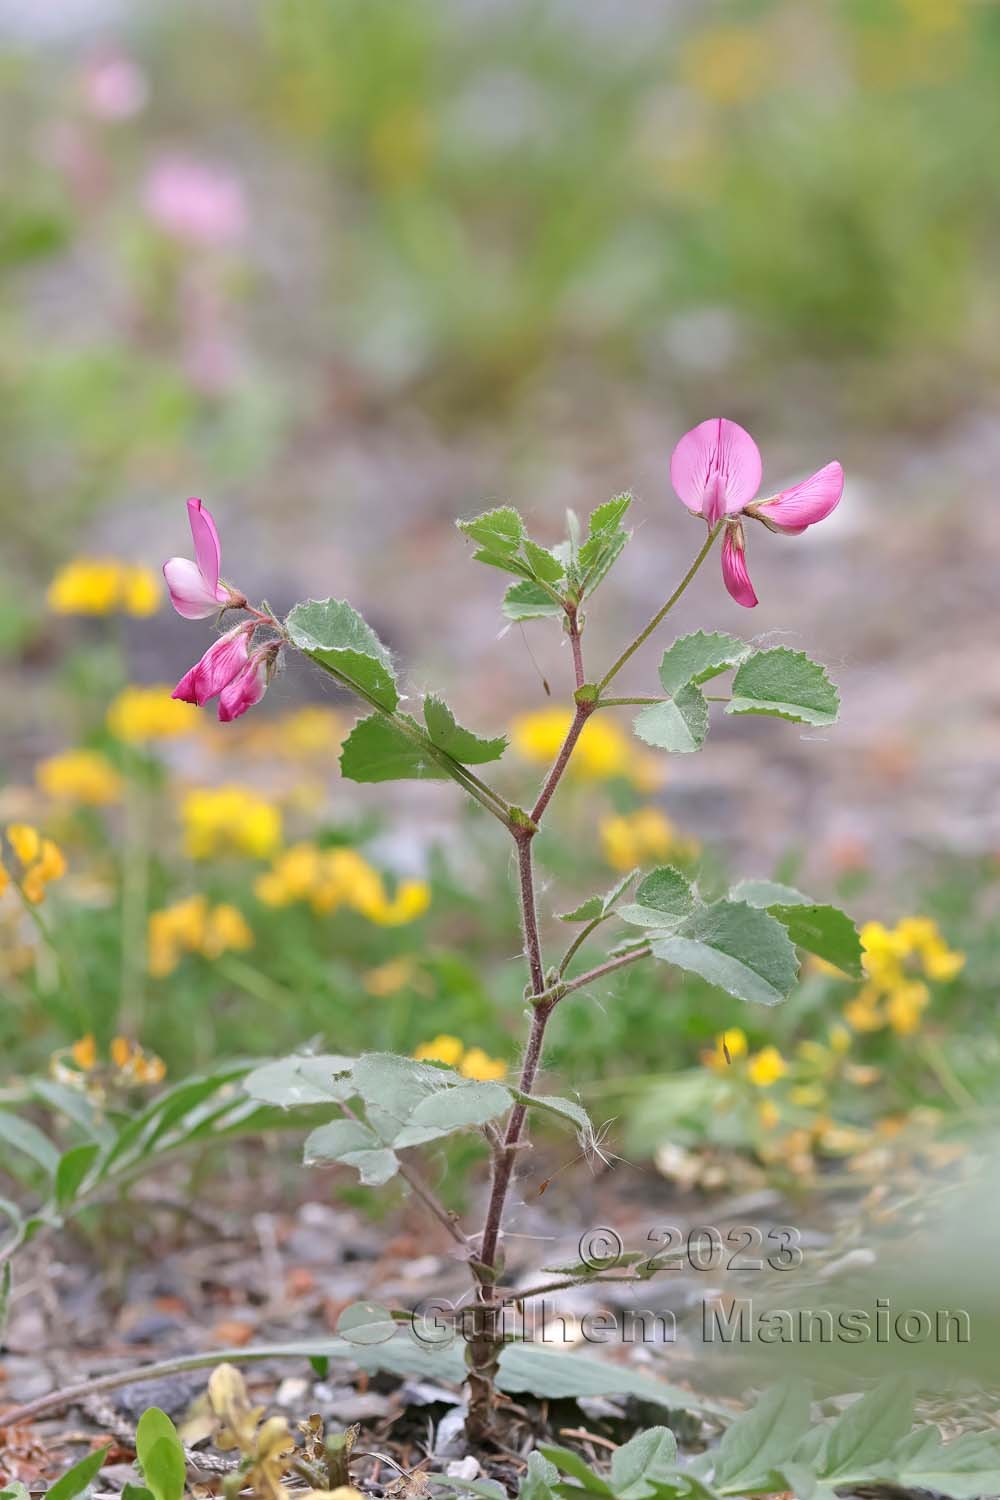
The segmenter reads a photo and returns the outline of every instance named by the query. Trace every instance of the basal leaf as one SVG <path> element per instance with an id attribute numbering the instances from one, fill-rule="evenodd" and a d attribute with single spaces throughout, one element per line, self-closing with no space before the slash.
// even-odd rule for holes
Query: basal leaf
<path id="1" fill-rule="evenodd" d="M 291 640 L 301 651 L 319 664 L 327 667 L 366 698 L 385 710 L 392 711 L 398 703 L 398 694 L 389 651 L 363 619 L 347 602 L 328 599 L 323 601 L 307 601 L 296 606 L 287 617 L 286 624 Z"/>
<path id="2" fill-rule="evenodd" d="M 728 634 L 699 631 L 676 640 L 664 654 L 660 666 L 660 679 L 665 692 L 671 697 L 688 684 L 698 685 L 737 665 L 749 655 L 752 649 L 750 644 Z"/>
<path id="3" fill-rule="evenodd" d="M 611 1485 L 618 1500 L 645 1500 L 646 1496 L 656 1493 L 659 1486 L 669 1481 L 677 1459 L 677 1444 L 673 1433 L 669 1428 L 657 1426 L 641 1431 L 613 1452 L 611 1462 Z"/>
<path id="4" fill-rule="evenodd" d="M 649 745 L 675 753 L 689 753 L 700 749 L 707 735 L 709 724 L 708 704 L 704 696 L 696 686 L 685 685 L 672 698 L 644 707 L 634 720 L 634 731 L 639 738 Z"/>
<path id="5" fill-rule="evenodd" d="M 835 723 L 839 709 L 839 693 L 828 677 L 824 668 L 802 653 L 782 647 L 755 652 L 740 664 L 733 681 L 732 696 L 726 707 L 726 713 L 769 715 L 817 726 L 826 726 Z"/>
<path id="6" fill-rule="evenodd" d="M 55 1196 L 58 1207 L 63 1210 L 74 1200 L 81 1186 L 100 1153 L 101 1147 L 98 1142 L 86 1142 L 70 1149 L 60 1157 L 55 1176 Z"/>
<path id="7" fill-rule="evenodd" d="M 657 928 L 673 925 L 691 913 L 695 903 L 694 893 L 688 880 L 675 868 L 667 866 L 654 870 L 643 879 L 635 893 L 635 901 L 618 908 L 617 915 L 623 920 L 633 925 Z"/>
<path id="8" fill-rule="evenodd" d="M 352 1344 L 369 1345 L 385 1343 L 396 1335 L 397 1327 L 390 1310 L 379 1304 L 371 1302 L 352 1303 L 342 1310 L 337 1319 L 336 1326 L 337 1334 Z"/>
<path id="9" fill-rule="evenodd" d="M 526 580 L 510 585 L 505 594 L 502 607 L 504 615 L 510 620 L 519 621 L 537 618 L 557 617 L 563 615 L 563 606 L 546 588 L 533 580 Z"/>
<path id="10" fill-rule="evenodd" d="M 834 1481 L 839 1477 L 870 1473 L 878 1465 L 885 1473 L 888 1458 L 895 1445 L 909 1433 L 913 1423 L 914 1394 L 906 1381 L 890 1379 L 881 1382 L 847 1408 L 828 1431 L 818 1468 L 821 1478 Z"/>
<path id="11" fill-rule="evenodd" d="M 54 1176 L 60 1160 L 60 1153 L 47 1136 L 30 1121 L 10 1112 L 0 1110 L 0 1140 L 30 1158 L 50 1176 Z"/>
<path id="12" fill-rule="evenodd" d="M 578 1481 L 587 1493 L 596 1495 L 613 1496 L 615 1492 L 586 1462 L 582 1457 L 572 1450 L 556 1445 L 540 1444 L 538 1450 L 545 1460 Z"/>
<path id="13" fill-rule="evenodd" d="M 343 744 L 340 757 L 341 772 L 344 777 L 360 783 L 370 783 L 401 779 L 447 779 L 448 774 L 420 741 L 423 732 L 410 716 L 399 716 L 417 733 L 414 739 L 392 721 L 377 713 L 357 722 Z"/>
<path id="14" fill-rule="evenodd" d="M 936 1427 L 928 1427 L 904 1439 L 893 1452 L 894 1483 L 907 1490 L 927 1491 L 948 1496 L 953 1500 L 977 1500 L 981 1496 L 992 1496 L 1000 1493 L 1000 1434 L 994 1431 L 966 1433 L 944 1444 Z"/>
<path id="15" fill-rule="evenodd" d="M 765 1393 L 753 1408 L 729 1426 L 722 1437 L 715 1459 L 713 1482 L 716 1488 L 739 1492 L 775 1488 L 770 1482 L 773 1475 L 790 1458 L 810 1420 L 810 1393 L 808 1385 L 800 1380 L 782 1382 Z"/>
<path id="16" fill-rule="evenodd" d="M 88 1454 L 74 1465 L 49 1487 L 46 1493 L 46 1500 L 73 1500 L 84 1492 L 103 1466 L 110 1450 L 110 1444 Z"/>
<path id="17" fill-rule="evenodd" d="M 136 1453 L 146 1486 L 152 1493 L 155 1500 L 183 1500 L 186 1480 L 186 1461 L 183 1447 L 175 1427 L 169 1416 L 157 1407 L 150 1407 L 142 1414 L 136 1428 Z"/>
<path id="18" fill-rule="evenodd" d="M 741 902 L 721 901 L 698 909 L 670 934 L 653 937 L 651 951 L 657 957 L 696 974 L 739 999 L 770 1005 L 785 999 L 796 981 L 798 968 L 795 950 L 783 926 L 766 912 Z"/>
<path id="19" fill-rule="evenodd" d="M 432 741 L 454 759 L 464 764 L 479 764 L 494 761 L 501 757 L 508 743 L 505 735 L 490 739 L 480 737 L 458 725 L 450 709 L 439 697 L 431 696 L 425 699 L 423 707 L 426 726 Z"/>

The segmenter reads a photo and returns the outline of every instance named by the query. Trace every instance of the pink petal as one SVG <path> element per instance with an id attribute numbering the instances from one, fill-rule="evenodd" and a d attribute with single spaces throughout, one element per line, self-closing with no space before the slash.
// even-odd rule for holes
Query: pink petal
<path id="1" fill-rule="evenodd" d="M 267 687 L 268 671 L 268 652 L 258 652 L 223 690 L 219 696 L 218 717 L 220 722 L 231 722 L 243 714 L 263 697 Z"/>
<path id="2" fill-rule="evenodd" d="M 756 496 L 759 490 L 762 468 L 760 453 L 752 437 L 738 424 L 723 418 L 714 418 L 703 422 L 683 436 L 673 451 L 670 468 L 671 482 L 679 498 L 694 513 L 703 515 L 711 526 L 723 513 L 737 513 Z"/>
<path id="3" fill-rule="evenodd" d="M 828 516 L 836 507 L 842 496 L 844 484 L 843 469 L 839 462 L 833 461 L 803 481 L 781 492 L 772 499 L 763 501 L 755 508 L 766 523 L 788 534 L 797 534 Z"/>
<path id="4" fill-rule="evenodd" d="M 217 531 L 212 515 L 199 498 L 188 498 L 187 505 L 197 564 L 208 586 L 214 591 L 218 591 L 221 549 Z"/>
<path id="5" fill-rule="evenodd" d="M 163 571 L 172 604 L 176 612 L 186 619 L 199 619 L 206 618 L 217 612 L 221 604 L 227 601 L 228 596 L 223 590 L 223 598 L 219 599 L 220 585 L 210 589 L 197 563 L 186 558 L 172 558 L 163 565 Z"/>
<path id="6" fill-rule="evenodd" d="M 758 600 L 750 580 L 746 565 L 744 541 L 742 524 L 727 524 L 723 540 L 721 560 L 724 583 L 732 598 L 743 607 L 752 608 L 757 605 Z"/>
<path id="7" fill-rule="evenodd" d="M 172 695 L 176 699 L 202 706 L 226 687 L 247 665 L 250 632 L 246 626 L 239 626 L 220 637 L 178 683 Z"/>

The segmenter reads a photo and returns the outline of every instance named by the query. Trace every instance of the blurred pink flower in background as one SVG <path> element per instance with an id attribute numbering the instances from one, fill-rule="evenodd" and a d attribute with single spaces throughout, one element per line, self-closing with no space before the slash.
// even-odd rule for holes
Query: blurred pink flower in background
<path id="1" fill-rule="evenodd" d="M 724 583 L 734 601 L 750 609 L 758 603 L 746 566 L 743 516 L 751 516 L 773 531 L 796 536 L 834 511 L 843 493 L 844 477 L 841 465 L 834 460 L 801 482 L 767 498 L 757 498 L 762 475 L 762 459 L 756 444 L 744 427 L 723 417 L 705 420 L 683 436 L 674 449 L 670 465 L 671 482 L 678 497 L 691 512 L 701 516 L 710 528 L 725 520 L 721 559 Z"/>
<path id="2" fill-rule="evenodd" d="M 246 200 L 240 180 L 231 172 L 188 158 L 174 156 L 164 158 L 149 171 L 143 191 L 143 202 L 147 215 L 156 226 L 175 239 L 189 245 L 205 248 L 225 248 L 243 237 L 247 222 Z"/>
<path id="3" fill-rule="evenodd" d="M 90 113 L 103 120 L 111 122 L 132 118 L 143 109 L 149 98 L 149 88 L 146 76 L 136 62 L 122 51 L 110 48 L 95 55 L 86 63 L 82 78 L 82 91 L 85 104 Z"/>

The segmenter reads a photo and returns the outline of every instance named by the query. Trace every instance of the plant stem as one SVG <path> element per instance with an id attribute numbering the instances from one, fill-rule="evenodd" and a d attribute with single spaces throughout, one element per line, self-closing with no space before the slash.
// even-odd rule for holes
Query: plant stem
<path id="1" fill-rule="evenodd" d="M 567 949 L 560 963 L 558 972 L 561 979 L 575 954 L 587 939 L 608 917 L 602 914 L 585 925 L 578 933 Z"/>
<path id="2" fill-rule="evenodd" d="M 575 715 L 555 761 L 547 776 L 530 815 L 532 822 L 538 824 L 567 766 L 575 746 L 584 727 L 595 707 L 592 703 L 577 704 Z"/>
<path id="3" fill-rule="evenodd" d="M 650 955 L 652 950 L 647 946 L 613 958 L 578 977 L 562 983 L 560 998 L 574 991 L 584 987 L 605 976 Z"/>
<path id="4" fill-rule="evenodd" d="M 695 576 L 710 551 L 723 523 L 719 521 L 709 530 L 705 541 L 685 576 L 663 606 L 653 617 L 647 625 L 615 661 L 598 684 L 598 692 L 600 693 L 655 630 L 681 597 Z"/>
<path id="5" fill-rule="evenodd" d="M 585 681 L 580 630 L 578 616 L 578 605 L 566 605 L 566 614 L 567 628 L 571 643 L 573 657 L 575 680 L 577 688 L 583 687 Z"/>

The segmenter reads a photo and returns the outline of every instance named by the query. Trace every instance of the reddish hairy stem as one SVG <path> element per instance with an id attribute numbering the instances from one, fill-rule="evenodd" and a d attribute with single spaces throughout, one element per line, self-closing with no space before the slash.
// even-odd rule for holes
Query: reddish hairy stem
<path id="1" fill-rule="evenodd" d="M 649 956 L 652 950 L 647 946 L 611 959 L 576 978 L 565 982 L 560 987 L 560 998 L 636 961 Z"/>
<path id="2" fill-rule="evenodd" d="M 576 604 L 566 607 L 567 626 L 572 648 L 574 667 L 575 680 L 577 688 L 583 687 L 585 680 L 580 632 Z"/>
<path id="3" fill-rule="evenodd" d="M 584 727 L 595 706 L 589 703 L 582 703 L 576 705 L 576 713 L 555 761 L 546 779 L 530 816 L 533 823 L 537 824 L 542 816 L 567 766 L 575 746 Z"/>

